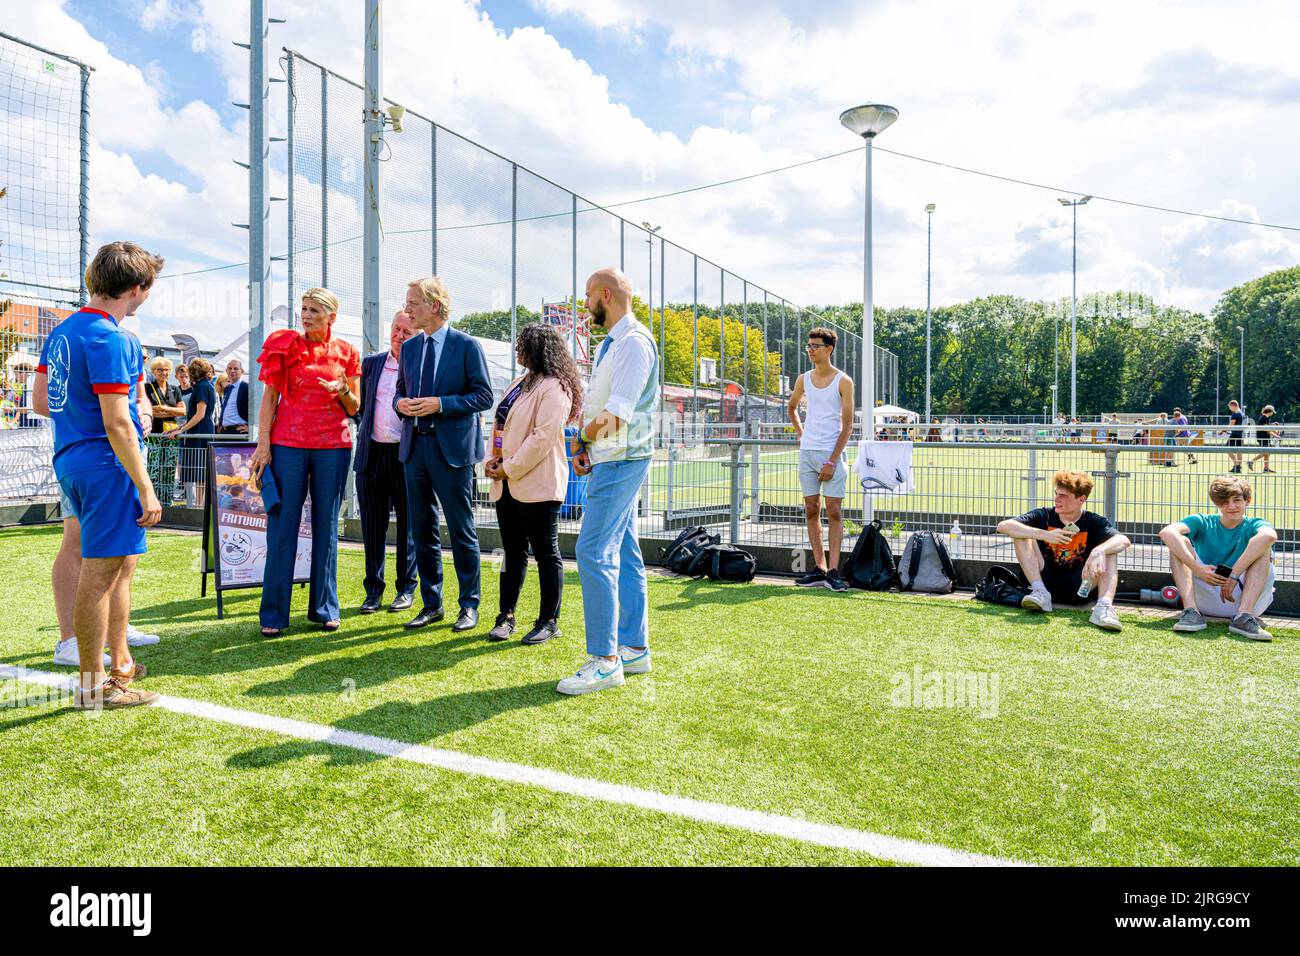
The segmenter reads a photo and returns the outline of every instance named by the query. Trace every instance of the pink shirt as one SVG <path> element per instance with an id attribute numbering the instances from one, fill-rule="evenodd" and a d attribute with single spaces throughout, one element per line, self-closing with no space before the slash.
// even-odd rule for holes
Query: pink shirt
<path id="1" fill-rule="evenodd" d="M 402 423 L 393 407 L 398 369 L 398 360 L 388 353 L 376 389 L 376 405 L 373 422 L 372 440 L 381 443 L 398 443 L 401 437 Z"/>

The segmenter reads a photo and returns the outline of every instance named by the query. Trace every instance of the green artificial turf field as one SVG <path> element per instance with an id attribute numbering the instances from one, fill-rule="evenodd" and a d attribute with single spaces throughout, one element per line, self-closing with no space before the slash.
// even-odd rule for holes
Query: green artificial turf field
<path id="1" fill-rule="evenodd" d="M 1037 864 L 1297 865 L 1294 821 L 1300 813 L 1300 631 L 1281 630 L 1271 645 L 1236 639 L 1219 623 L 1200 635 L 1175 635 L 1169 623 L 1122 609 L 1123 633 L 1102 632 L 1072 611 L 1041 615 L 944 599 L 650 578 L 654 670 L 615 690 L 572 699 L 556 695 L 553 684 L 583 660 L 581 593 L 569 571 L 561 638 L 537 648 L 486 642 L 496 602 L 496 575 L 484 563 L 484 620 L 477 634 L 452 635 L 449 621 L 417 633 L 400 629 L 401 615 L 360 616 L 361 551 L 345 547 L 339 556 L 344 629 L 327 636 L 301 617 L 305 592 L 296 590 L 294 628 L 280 640 L 262 641 L 256 629 L 257 592 L 232 592 L 220 623 L 212 599 L 200 599 L 191 562 L 197 536 L 157 531 L 136 578 L 133 623 L 164 638 L 138 655 L 152 670 L 142 686 L 173 695 L 683 796 Z M 130 861 L 141 863 L 726 863 L 853 864 L 878 862 L 868 856 L 437 769 L 152 708 L 90 716 L 52 705 L 13 706 L 22 686 L 0 683 L 0 772 L 5 780 L 0 855 L 9 864 L 99 863 L 113 828 L 130 834 Z M 57 635 L 47 579 L 60 531 L 45 527 L 0 531 L 10 581 L 0 598 L 0 662 L 55 672 L 49 653 Z M 523 619 L 537 606 L 536 579 L 531 576 L 519 609 Z M 952 697 L 953 677 L 979 696 Z"/>

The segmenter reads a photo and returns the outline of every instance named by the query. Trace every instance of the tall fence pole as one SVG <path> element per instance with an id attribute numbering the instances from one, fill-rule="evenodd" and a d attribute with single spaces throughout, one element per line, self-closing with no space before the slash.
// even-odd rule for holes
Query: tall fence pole
<path id="1" fill-rule="evenodd" d="M 692 421 L 696 418 L 698 406 L 699 352 L 698 321 L 698 255 L 693 255 L 693 329 L 692 342 L 693 346 L 692 371 Z"/>
<path id="2" fill-rule="evenodd" d="M 724 393 L 726 377 L 726 335 L 725 270 L 720 270 L 720 330 L 718 382 L 720 395 Z M 719 411 L 721 412 L 723 404 L 720 400 Z"/>
<path id="3" fill-rule="evenodd" d="M 511 277 L 510 282 L 511 308 L 510 317 L 512 346 L 517 342 L 517 274 L 518 254 L 517 247 L 518 225 L 518 165 L 512 162 L 511 231 Z M 512 347 L 511 352 L 511 379 L 517 376 L 517 351 Z"/>
<path id="4" fill-rule="evenodd" d="M 271 266 L 267 242 L 270 216 L 269 179 L 269 142 L 266 124 L 269 93 L 266 44 L 269 30 L 265 15 L 263 0 L 250 0 L 249 143 L 249 336 L 248 341 L 250 368 L 248 389 L 250 414 L 255 420 L 261 391 L 259 377 L 252 372 L 252 365 L 261 351 L 271 310 Z"/>
<path id="5" fill-rule="evenodd" d="M 577 194 L 571 194 L 572 204 L 572 241 L 571 264 L 572 275 L 571 328 L 571 342 L 572 354 L 576 360 L 578 354 L 577 336 L 578 308 L 576 293 L 577 289 L 577 237 L 578 233 L 577 216 Z"/>
<path id="6" fill-rule="evenodd" d="M 437 179 L 437 125 L 431 122 L 431 183 L 431 274 L 437 275 L 438 271 L 438 202 Z"/>
<path id="7" fill-rule="evenodd" d="M 329 75 L 323 66 L 321 69 L 321 247 L 321 287 L 328 287 L 329 283 L 328 256 L 329 240 L 329 225 L 328 128 L 328 89 Z M 291 302 L 291 316 L 294 310 Z"/>
<path id="8" fill-rule="evenodd" d="M 290 53 L 287 57 L 287 137 L 287 240 L 285 257 L 287 274 L 287 300 L 290 317 L 289 326 L 293 326 L 293 308 L 295 301 L 295 232 L 294 228 L 295 206 L 295 171 L 294 160 L 296 104 L 296 84 L 295 57 Z"/>
<path id="9" fill-rule="evenodd" d="M 80 155 L 78 215 L 79 221 L 79 283 L 78 304 L 84 306 L 88 301 L 85 275 L 89 262 L 89 119 L 88 91 L 90 67 L 80 64 L 80 97 L 79 142 Z"/>
<path id="10" fill-rule="evenodd" d="M 379 212 L 381 181 L 379 156 L 383 137 L 383 102 L 381 90 L 382 34 L 379 0 L 367 0 L 365 18 L 365 50 L 364 128 L 365 162 L 363 215 L 363 281 L 362 354 L 368 356 L 379 352 L 380 216 Z"/>

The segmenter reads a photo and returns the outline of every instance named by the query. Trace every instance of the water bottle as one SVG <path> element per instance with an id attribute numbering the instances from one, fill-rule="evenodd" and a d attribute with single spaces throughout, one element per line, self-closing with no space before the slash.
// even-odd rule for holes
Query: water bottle
<path id="1" fill-rule="evenodd" d="M 963 545 L 963 532 L 959 524 L 958 520 L 954 519 L 949 534 L 949 549 L 950 557 L 954 559 L 961 557 Z"/>
<path id="2" fill-rule="evenodd" d="M 1093 586 L 1093 582 L 1085 577 L 1077 591 L 1078 598 L 1087 599 L 1089 596 Z"/>

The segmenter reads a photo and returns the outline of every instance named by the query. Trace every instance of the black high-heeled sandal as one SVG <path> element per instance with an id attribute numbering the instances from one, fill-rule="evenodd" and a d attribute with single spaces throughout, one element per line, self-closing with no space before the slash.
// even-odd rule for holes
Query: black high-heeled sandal
<path id="1" fill-rule="evenodd" d="M 263 627 L 259 630 L 261 631 L 261 636 L 265 638 L 273 638 L 281 636 L 284 629 Z"/>

